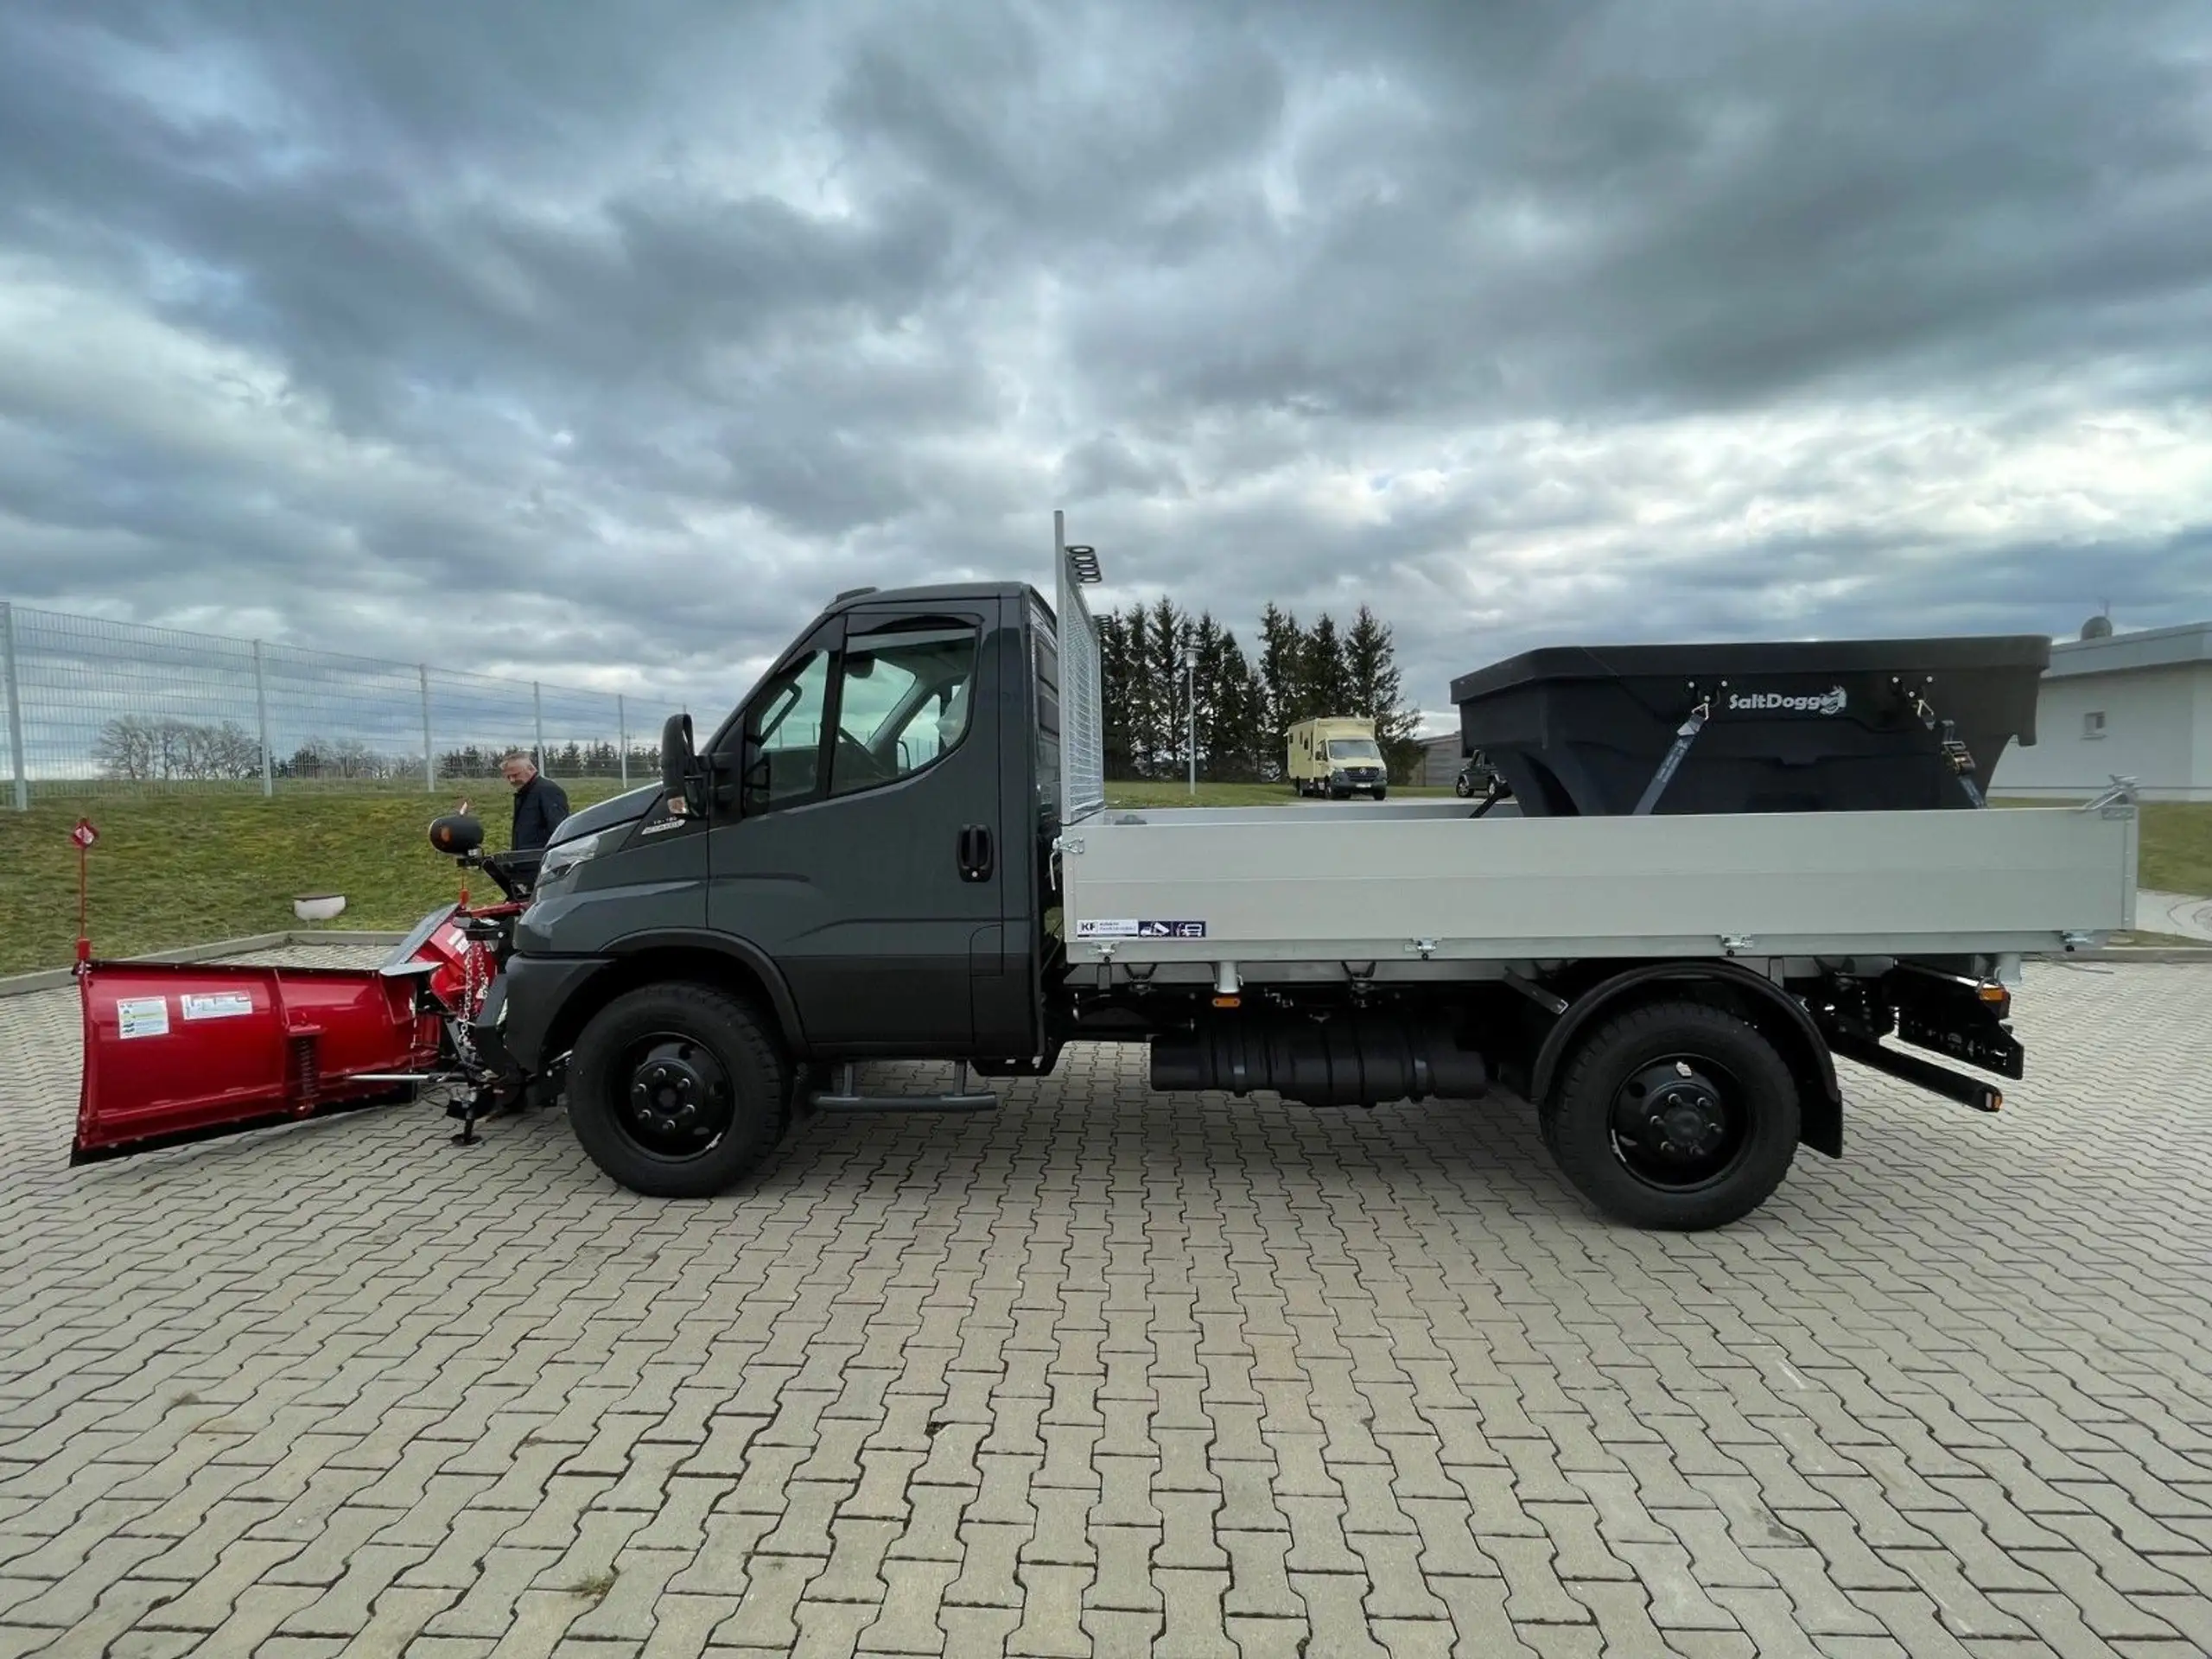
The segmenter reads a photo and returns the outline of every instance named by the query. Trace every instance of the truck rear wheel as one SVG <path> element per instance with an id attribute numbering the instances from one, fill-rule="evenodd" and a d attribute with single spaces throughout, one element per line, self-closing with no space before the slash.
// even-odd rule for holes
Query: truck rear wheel
<path id="1" fill-rule="evenodd" d="M 721 1192 L 752 1173 L 783 1135 L 790 1093 L 787 1067 L 756 1012 L 739 997 L 707 984 L 672 982 L 645 986 L 613 999 L 586 1024 L 571 1055 L 568 1093 L 571 1126 L 588 1154 L 605 1173 L 628 1190 L 652 1197 L 698 1198 Z"/>
<path id="2" fill-rule="evenodd" d="M 1790 1168 L 1800 1133 L 1799 1088 L 1789 1067 L 1768 1039 L 1745 1021 L 1720 1009 L 1688 1001 L 1637 1007 L 1607 1020 L 1580 1044 L 1541 1115 L 1544 1140 L 1568 1180 L 1607 1216 L 1643 1228 L 1695 1231 L 1726 1225 L 1757 1210 L 1778 1186 Z"/>

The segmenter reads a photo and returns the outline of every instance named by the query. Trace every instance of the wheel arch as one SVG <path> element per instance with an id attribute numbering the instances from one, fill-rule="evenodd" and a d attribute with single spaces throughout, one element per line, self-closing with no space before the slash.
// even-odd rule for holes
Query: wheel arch
<path id="1" fill-rule="evenodd" d="M 804 1060 L 808 1052 L 803 1025 L 786 981 L 771 957 L 749 942 L 734 936 L 686 931 L 661 931 L 619 939 L 610 950 L 608 962 L 571 993 L 550 1025 L 543 1052 L 549 1058 L 569 1052 L 590 1019 L 617 997 L 645 984 L 678 981 L 702 982 L 736 993 L 757 1007 L 768 1020 L 772 1035 L 793 1061 Z"/>
<path id="2" fill-rule="evenodd" d="M 1530 1069 L 1530 1098 L 1541 1107 L 1557 1089 L 1562 1064 L 1579 1037 L 1590 1031 L 1597 1020 L 1660 1001 L 1688 1000 L 1706 1003 L 1742 1018 L 1773 1045 L 1799 1084 L 1802 1143 L 1829 1157 L 1840 1157 L 1842 1101 L 1832 1054 L 1808 1013 L 1795 998 L 1771 981 L 1734 963 L 1652 963 L 1615 974 L 1586 988 L 1558 1016 L 1544 1036 Z"/>

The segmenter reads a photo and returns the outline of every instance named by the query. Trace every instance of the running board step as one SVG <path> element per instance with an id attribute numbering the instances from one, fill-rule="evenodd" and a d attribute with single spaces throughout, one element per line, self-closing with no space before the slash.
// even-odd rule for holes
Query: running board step
<path id="1" fill-rule="evenodd" d="M 855 1091 L 855 1067 L 848 1064 L 838 1067 L 838 1089 L 814 1093 L 809 1102 L 817 1110 L 837 1113 L 970 1113 L 994 1110 L 1001 1103 L 996 1094 L 971 1090 L 969 1064 L 959 1062 L 954 1091 L 940 1095 L 863 1096 Z"/>

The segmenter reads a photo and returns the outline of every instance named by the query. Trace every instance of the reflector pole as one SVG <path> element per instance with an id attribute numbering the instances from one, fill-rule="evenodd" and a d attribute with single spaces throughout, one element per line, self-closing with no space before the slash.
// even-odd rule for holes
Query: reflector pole
<path id="1" fill-rule="evenodd" d="M 431 723 L 429 691 L 427 664 L 418 664 L 426 792 L 434 792 L 435 789 L 435 772 Z"/>
<path id="2" fill-rule="evenodd" d="M 79 853 L 79 923 L 74 953 L 76 961 L 80 966 L 92 960 L 88 929 L 88 874 L 89 830 L 82 820 L 73 836 Z"/>

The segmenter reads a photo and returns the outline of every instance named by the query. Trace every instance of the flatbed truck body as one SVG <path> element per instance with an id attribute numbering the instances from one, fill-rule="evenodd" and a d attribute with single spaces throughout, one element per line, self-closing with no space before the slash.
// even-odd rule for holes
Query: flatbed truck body
<path id="1" fill-rule="evenodd" d="M 1155 1089 L 1275 1096 L 1319 1109 L 1519 1096 L 1570 1184 L 1608 1217 L 1666 1230 L 1720 1226 L 1756 1210 L 1785 1177 L 1799 1145 L 1842 1154 L 1841 1056 L 1988 1112 L 2026 1062 L 2008 1021 L 2021 957 L 2088 946 L 2133 923 L 2137 823 L 2126 786 L 2080 809 L 1524 815 L 1497 798 L 1132 811 L 1107 805 L 1097 638 L 1082 591 L 1100 576 L 1094 552 L 1066 544 L 1054 515 L 1054 601 L 1025 583 L 972 583 L 840 594 L 703 741 L 680 715 L 663 732 L 661 780 L 572 815 L 509 903 L 472 912 L 452 949 L 401 948 L 382 974 L 429 977 L 413 1003 L 371 976 L 341 986 L 228 983 L 200 1002 L 237 1007 L 234 1090 L 123 1065 L 149 1040 L 114 999 L 168 994 L 97 963 L 84 978 L 88 1065 L 77 1154 L 103 1156 L 329 1109 L 339 1095 L 451 1071 L 487 1101 L 565 1105 L 573 1132 L 606 1174 L 641 1194 L 696 1197 L 740 1185 L 796 1120 L 815 1112 L 989 1109 L 988 1078 L 1049 1073 L 1071 1042 L 1143 1043 Z M 942 1096 L 870 1097 L 858 1081 L 873 1059 L 951 1061 L 959 1080 Z M 346 1040 L 377 1036 L 376 1054 L 340 1056 L 284 1007 L 308 993 L 360 1001 Z M 474 820 L 440 819 L 432 844 L 467 861 L 482 839 Z"/>

